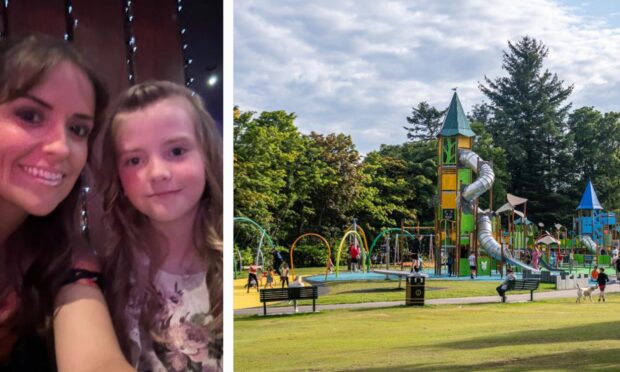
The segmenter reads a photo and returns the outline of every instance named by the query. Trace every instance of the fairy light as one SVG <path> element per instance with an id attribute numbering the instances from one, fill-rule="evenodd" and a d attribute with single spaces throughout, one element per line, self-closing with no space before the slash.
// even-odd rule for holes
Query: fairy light
<path id="1" fill-rule="evenodd" d="M 195 80 L 189 73 L 189 67 L 193 62 L 193 58 L 191 58 L 191 53 L 189 49 L 189 46 L 186 41 L 188 30 L 185 26 L 181 26 L 179 32 L 181 40 L 181 44 L 183 57 L 184 61 L 184 65 L 185 86 L 190 87 Z M 177 11 L 178 19 L 182 21 L 183 1 L 181 0 L 177 0 Z"/>
<path id="2" fill-rule="evenodd" d="M 72 4 L 72 0 L 65 0 L 65 11 L 66 31 L 64 35 L 64 40 L 71 43 L 74 39 L 75 29 L 77 28 L 78 22 L 74 15 L 74 8 Z"/>
<path id="3" fill-rule="evenodd" d="M 137 51 L 137 45 L 135 37 L 133 34 L 133 23 L 134 19 L 132 1 L 130 0 L 125 0 L 124 6 L 124 10 L 125 20 L 124 24 L 127 52 L 126 63 L 128 67 L 128 80 L 130 85 L 135 85 L 135 54 Z"/>

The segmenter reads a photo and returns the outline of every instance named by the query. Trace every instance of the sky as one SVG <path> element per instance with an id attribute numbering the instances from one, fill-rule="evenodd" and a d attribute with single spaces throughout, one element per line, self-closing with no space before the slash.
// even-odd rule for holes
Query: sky
<path id="1" fill-rule="evenodd" d="M 373 0 L 305 1 L 236 0 L 234 4 L 234 103 L 243 111 L 266 111 L 283 110 L 297 114 L 296 125 L 302 133 L 343 133 L 351 136 L 358 150 L 363 154 L 379 149 L 381 144 L 401 144 L 406 142 L 406 118 L 420 102 L 425 101 L 439 109 L 447 108 L 455 86 L 466 113 L 476 104 L 488 102 L 478 87 L 486 77 L 493 79 L 507 75 L 501 67 L 503 51 L 508 49 L 508 41 L 515 42 L 527 35 L 543 42 L 549 50 L 543 66 L 564 81 L 565 86 L 575 85 L 569 100 L 574 109 L 589 105 L 602 112 L 620 111 L 620 0 L 530 0 L 526 1 L 500 0 L 463 0 L 377 1 Z"/>

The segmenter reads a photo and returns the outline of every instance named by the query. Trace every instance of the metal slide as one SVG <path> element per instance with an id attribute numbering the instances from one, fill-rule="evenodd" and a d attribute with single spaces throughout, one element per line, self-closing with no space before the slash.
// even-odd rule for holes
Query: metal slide
<path id="1" fill-rule="evenodd" d="M 470 150 L 460 149 L 459 161 L 462 165 L 471 169 L 479 175 L 475 181 L 463 189 L 461 193 L 461 204 L 466 212 L 473 212 L 474 204 L 475 200 L 491 188 L 494 181 L 494 172 L 490 164 L 484 161 L 474 152 Z M 502 257 L 502 246 L 493 238 L 492 229 L 492 225 L 490 216 L 492 212 L 486 212 L 478 208 L 477 210 L 478 216 L 477 220 L 479 245 L 488 255 L 499 261 L 503 261 L 506 263 L 536 272 L 541 271 L 528 265 L 513 257 L 509 250 L 504 248 Z"/>
<path id="2" fill-rule="evenodd" d="M 585 235 L 581 236 L 581 241 L 583 245 L 587 248 L 588 253 L 592 254 L 596 254 L 598 246 L 596 242 L 594 241 L 590 235 Z"/>
<path id="3" fill-rule="evenodd" d="M 560 269 L 551 267 L 546 261 L 543 257 L 539 257 L 539 263 L 546 269 L 550 271 L 560 271 Z"/>

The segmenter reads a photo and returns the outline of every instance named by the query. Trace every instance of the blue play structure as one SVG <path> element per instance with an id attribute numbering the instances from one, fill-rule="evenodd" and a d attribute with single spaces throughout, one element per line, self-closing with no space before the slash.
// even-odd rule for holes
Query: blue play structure
<path id="1" fill-rule="evenodd" d="M 614 212 L 605 212 L 599 201 L 591 181 L 589 179 L 579 204 L 577 208 L 578 216 L 573 219 L 573 227 L 579 236 L 589 236 L 597 243 L 599 247 L 610 246 L 609 236 L 611 231 L 618 231 L 619 226 L 616 225 L 616 218 Z"/>

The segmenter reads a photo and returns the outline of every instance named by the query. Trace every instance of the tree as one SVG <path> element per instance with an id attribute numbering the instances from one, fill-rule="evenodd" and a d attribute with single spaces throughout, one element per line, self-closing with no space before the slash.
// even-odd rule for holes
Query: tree
<path id="1" fill-rule="evenodd" d="M 268 231 L 274 239 L 280 237 L 282 233 L 290 230 L 290 224 L 295 224 L 297 218 L 295 210 L 290 207 L 298 201 L 308 199 L 310 178 L 305 176 L 312 165 L 306 161 L 306 142 L 294 124 L 295 114 L 282 111 L 263 112 L 256 118 L 254 112 L 239 113 L 235 115 L 234 128 L 234 190 L 234 215 L 248 217 L 258 222 Z"/>
<path id="2" fill-rule="evenodd" d="M 479 87 L 489 100 L 490 117 L 487 123 L 487 129 L 493 137 L 494 143 L 506 150 L 509 171 L 512 175 L 508 190 L 515 194 L 529 199 L 528 211 L 544 219 L 557 217 L 553 211 L 557 209 L 558 197 L 564 185 L 561 172 L 565 165 L 568 144 L 565 138 L 567 129 L 565 120 L 571 105 L 565 103 L 573 88 L 572 86 L 565 87 L 557 75 L 543 69 L 543 62 L 549 51 L 541 41 L 525 36 L 515 44 L 508 42 L 508 50 L 503 53 L 503 68 L 509 75 L 492 80 L 485 77 L 486 85 L 480 83 Z"/>
<path id="3" fill-rule="evenodd" d="M 400 145 L 382 145 L 379 151 L 372 152 L 367 155 L 363 163 L 364 187 L 361 191 L 362 197 L 358 199 L 357 214 L 362 221 L 366 221 L 370 231 L 374 234 L 379 233 L 383 228 L 400 226 L 401 222 L 409 224 L 418 222 L 422 225 L 432 225 L 434 220 L 434 209 L 437 198 L 436 186 L 437 182 L 437 142 L 434 140 L 426 142 L 410 142 Z"/>
<path id="4" fill-rule="evenodd" d="M 412 141 L 428 141 L 436 138 L 441 128 L 442 123 L 442 119 L 447 110 L 439 111 L 434 106 L 430 106 L 427 102 L 420 102 L 417 107 L 412 108 L 412 115 L 406 118 L 411 127 L 406 126 L 402 127 L 407 130 L 407 138 Z"/>
<path id="5" fill-rule="evenodd" d="M 362 175 L 360 171 L 360 155 L 352 141 L 351 137 L 343 134 L 333 134 L 324 135 L 313 132 L 307 137 L 308 143 L 307 160 L 316 166 L 319 171 L 315 174 L 320 175 L 313 181 L 308 203 L 304 204 L 304 209 L 313 211 L 312 215 L 306 215 L 304 226 L 313 227 L 314 232 L 320 228 L 322 233 L 327 236 L 334 237 L 341 234 L 344 225 L 349 224 L 354 215 L 353 208 L 356 200 L 360 195 L 360 189 L 362 185 Z M 298 205 L 297 210 L 302 208 Z"/>
<path id="6" fill-rule="evenodd" d="M 616 209 L 620 207 L 620 177 L 616 174 L 620 166 L 620 114 L 613 112 L 603 114 L 591 107 L 583 107 L 570 114 L 568 122 L 572 156 L 572 165 L 566 170 L 567 176 L 572 182 L 574 191 L 572 195 L 575 200 L 579 200 L 587 182 L 590 178 L 595 186 L 599 200 L 606 210 Z"/>

